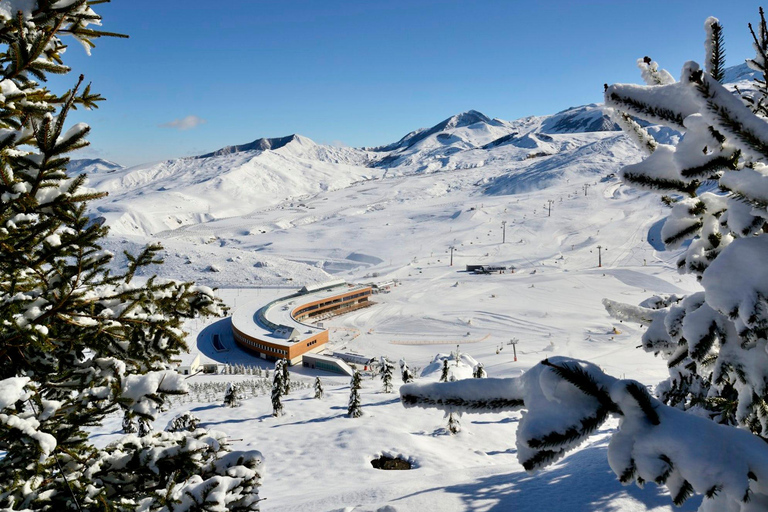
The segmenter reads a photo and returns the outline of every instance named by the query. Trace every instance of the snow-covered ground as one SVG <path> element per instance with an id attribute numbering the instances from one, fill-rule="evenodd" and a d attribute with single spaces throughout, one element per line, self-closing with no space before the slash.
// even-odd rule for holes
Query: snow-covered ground
<path id="1" fill-rule="evenodd" d="M 307 284 L 339 277 L 351 282 L 398 281 L 390 293 L 373 296 L 375 306 L 326 321 L 331 328 L 330 348 L 398 361 L 404 358 L 412 368 L 426 368 L 435 355 L 459 349 L 483 364 L 490 377 L 515 377 L 547 356 L 561 355 L 590 360 L 615 377 L 630 377 L 652 386 L 667 376 L 665 362 L 639 350 L 641 328 L 611 320 L 600 301 L 604 298 L 635 304 L 654 294 L 696 291 L 695 279 L 675 272 L 676 252 L 664 251 L 659 239 L 665 210 L 656 196 L 631 190 L 610 176 L 624 164 L 639 160 L 640 154 L 616 131 L 583 132 L 584 127 L 611 128 L 594 105 L 552 118 L 531 118 L 512 122 L 494 121 L 472 112 L 450 118 L 437 130 L 421 130 L 388 147 L 360 150 L 319 146 L 301 136 L 276 149 L 237 152 L 92 174 L 91 186 L 112 193 L 94 208 L 114 229 L 107 247 L 118 253 L 158 239 L 164 244 L 166 264 L 153 270 L 162 275 L 220 287 L 220 297 L 233 308 L 262 297 L 265 303 Z M 323 379 L 326 397 L 316 401 L 310 388 L 295 391 L 284 402 L 287 415 L 274 419 L 268 395 L 248 397 L 238 409 L 222 406 L 223 393 L 192 393 L 155 422 L 159 430 L 178 412 L 190 409 L 206 426 L 228 432 L 235 448 L 258 448 L 266 457 L 262 510 L 296 511 L 369 510 L 672 511 L 670 499 L 657 486 L 622 487 L 606 464 L 608 430 L 617 428 L 612 421 L 582 448 L 548 470 L 529 476 L 515 459 L 515 430 L 520 414 L 464 415 L 460 434 L 448 435 L 442 413 L 402 408 L 397 393 L 383 394 L 381 380 L 364 379 L 362 419 L 346 418 L 349 379 L 295 367 L 291 376 L 310 385 L 316 375 Z M 227 319 L 189 322 L 190 345 L 208 358 L 228 363 L 273 367 L 234 346 Z M 410 471 L 374 470 L 369 461 L 382 454 L 403 456 L 416 466 Z M 515 266 L 514 273 L 476 275 L 463 271 L 467 263 Z M 95 435 L 100 443 L 115 438 L 122 418 L 114 417 Z M 194 376 L 189 383 L 247 380 L 252 376 Z M 227 350 L 219 353 L 210 345 L 213 333 L 220 333 Z M 695 510 L 699 499 L 692 499 L 682 510 Z M 516 337 L 517 362 L 509 342 Z M 440 372 L 421 376 L 436 380 Z"/>

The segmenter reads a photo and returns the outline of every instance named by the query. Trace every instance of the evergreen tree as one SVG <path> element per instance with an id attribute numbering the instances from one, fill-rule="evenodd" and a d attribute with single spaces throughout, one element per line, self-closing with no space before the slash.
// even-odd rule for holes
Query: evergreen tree
<path id="1" fill-rule="evenodd" d="M 200 419 L 191 413 L 187 411 L 176 416 L 170 421 L 166 427 L 165 431 L 170 432 L 193 431 L 197 429 Z"/>
<path id="2" fill-rule="evenodd" d="M 409 367 L 405 361 L 406 360 L 401 360 L 401 378 L 404 383 L 408 383 L 413 382 L 414 378 L 411 372 Z"/>
<path id="3" fill-rule="evenodd" d="M 139 418 L 138 422 L 137 435 L 140 437 L 144 437 L 150 434 L 154 429 L 152 423 L 145 418 Z"/>
<path id="4" fill-rule="evenodd" d="M 382 369 L 382 373 L 381 373 L 383 384 L 383 389 L 384 393 L 391 393 L 393 389 L 393 385 L 392 381 L 393 377 L 394 366 L 387 358 L 383 356 L 381 361 Z"/>
<path id="5" fill-rule="evenodd" d="M 355 370 L 350 385 L 350 395 L 348 405 L 348 416 L 351 418 L 357 418 L 363 415 L 361 404 L 359 392 L 362 384 L 362 378 L 359 371 Z"/>
<path id="6" fill-rule="evenodd" d="M 448 361 L 447 359 L 443 359 L 443 363 L 441 375 L 439 381 L 442 382 L 447 382 L 449 379 L 449 368 Z"/>
<path id="7" fill-rule="evenodd" d="M 768 202 L 768 191 L 758 185 L 764 178 L 763 166 L 768 164 L 768 113 L 763 109 L 768 93 L 762 79 L 757 80 L 755 92 L 733 94 L 720 84 L 723 50 L 722 28 L 716 18 L 706 19 L 707 74 L 692 62 L 683 69 L 683 82 L 668 84 L 658 89 L 616 84 L 606 90 L 606 103 L 631 115 L 686 129 L 686 133 L 676 146 L 660 144 L 644 161 L 621 169 L 624 180 L 642 188 L 682 194 L 683 198 L 676 200 L 662 231 L 663 242 L 671 249 L 691 241 L 677 263 L 680 272 L 693 274 L 702 283 L 703 291 L 686 297 L 652 298 L 640 308 L 605 300 L 608 309 L 615 317 L 651 325 L 643 337 L 643 349 L 667 357 L 671 377 L 657 388 L 657 395 L 667 404 L 706 415 L 723 424 L 741 426 L 768 440 L 768 387 L 768 359 L 760 349 L 768 331 L 768 293 L 750 275 L 761 272 L 761 250 L 768 248 L 768 236 L 764 213 Z M 756 71 L 765 72 L 768 41 L 762 9 L 759 34 L 752 32 L 758 55 L 747 63 Z M 698 190 L 704 182 L 716 183 L 727 195 Z M 747 269 L 736 261 L 753 261 L 756 268 Z"/>
<path id="8" fill-rule="evenodd" d="M 290 381 L 289 364 L 287 359 L 283 359 L 281 367 L 283 387 L 282 394 L 286 396 L 290 393 Z"/>
<path id="9" fill-rule="evenodd" d="M 273 377 L 271 396 L 273 411 L 272 415 L 276 417 L 284 414 L 284 409 L 281 400 L 281 396 L 283 395 L 284 387 L 284 373 L 282 368 L 285 360 L 276 361 Z"/>
<path id="10" fill-rule="evenodd" d="M 151 278 L 140 284 L 132 278 L 141 268 L 158 263 L 159 245 L 151 245 L 137 255 L 129 255 L 127 268 L 109 271 L 113 255 L 100 247 L 108 229 L 86 215 L 87 202 L 102 196 L 83 189 L 86 176 L 67 176 L 68 153 L 87 146 L 88 125 L 65 126 L 68 112 L 78 107 L 94 109 L 102 99 L 81 76 L 71 90 L 58 94 L 40 85 L 50 73 L 63 75 L 71 71 L 63 62 L 65 43 L 61 38 L 67 35 L 90 50 L 98 37 L 114 35 L 99 29 L 101 17 L 92 10 L 103 2 L 38 0 L 26 2 L 6 2 L 0 13 L 0 327 L 0 453 L 0 509 L 95 510 L 158 510 L 170 502 L 188 503 L 200 488 L 215 490 L 206 506 L 232 510 L 257 510 L 260 456 L 256 451 L 231 453 L 224 435 L 200 430 L 196 433 L 151 433 L 139 438 L 130 435 L 105 447 L 95 447 L 88 437 L 107 415 L 122 411 L 150 423 L 173 395 L 186 392 L 184 380 L 169 368 L 173 357 L 186 349 L 181 321 L 201 315 L 217 315 L 224 312 L 209 288 Z"/>
<path id="11" fill-rule="evenodd" d="M 460 413 L 449 412 L 447 413 L 448 421 L 448 432 L 453 435 L 458 434 L 461 430 L 461 426 L 459 420 Z"/>
<path id="12" fill-rule="evenodd" d="M 224 401 L 224 405 L 231 407 L 237 407 L 241 406 L 240 401 L 242 398 L 240 389 L 238 385 L 232 382 L 228 382 L 225 392 Z"/>
<path id="13" fill-rule="evenodd" d="M 486 378 L 487 376 L 483 363 L 479 363 L 474 367 L 473 372 L 473 378 Z"/>
<path id="14" fill-rule="evenodd" d="M 314 384 L 314 392 L 315 390 L 314 398 L 317 399 L 322 399 L 324 395 L 324 390 L 321 381 L 319 377 L 316 377 Z"/>
<path id="15" fill-rule="evenodd" d="M 608 448 L 609 465 L 623 483 L 653 481 L 668 488 L 676 506 L 696 493 L 706 496 L 699 511 L 749 512 L 768 509 L 768 393 L 768 262 L 768 123 L 766 73 L 768 69 L 768 30 L 762 9 L 759 30 L 752 30 L 757 56 L 747 64 L 762 73 L 753 92 L 732 92 L 719 84 L 714 48 L 723 42 L 714 17 L 707 20 L 707 73 L 692 61 L 685 64 L 679 83 L 648 59 L 640 60 L 647 87 L 617 84 L 606 88 L 605 99 L 618 118 L 633 121 L 621 124 L 648 156 L 643 161 L 622 168 L 623 181 L 641 188 L 675 194 L 673 208 L 662 229 L 663 242 L 670 248 L 684 247 L 677 264 L 680 272 L 696 275 L 703 290 L 686 297 L 653 297 L 637 307 L 605 300 L 606 308 L 617 318 L 648 325 L 641 341 L 644 349 L 666 357 L 671 376 L 656 389 L 657 399 L 639 382 L 611 377 L 589 362 L 557 357 L 546 359 L 517 379 L 473 379 L 453 383 L 407 384 L 400 389 L 403 404 L 452 411 L 483 412 L 528 409 L 519 424 L 516 441 L 519 460 L 529 472 L 551 464 L 579 445 L 612 415 L 621 418 L 621 428 L 613 435 Z M 657 142 L 633 117 L 685 132 L 670 145 Z"/>
<path id="16" fill-rule="evenodd" d="M 122 425 L 122 430 L 124 434 L 130 434 L 139 432 L 136 423 L 127 411 L 126 411 L 123 418 Z"/>

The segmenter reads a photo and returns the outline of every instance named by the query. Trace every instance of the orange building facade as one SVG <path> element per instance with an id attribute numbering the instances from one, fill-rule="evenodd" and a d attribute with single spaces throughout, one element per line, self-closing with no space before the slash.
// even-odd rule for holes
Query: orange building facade
<path id="1" fill-rule="evenodd" d="M 240 321 L 236 322 L 233 316 L 232 328 L 234 339 L 239 346 L 265 359 L 271 360 L 286 359 L 292 364 L 300 364 L 302 355 L 308 352 L 317 352 L 329 339 L 329 331 L 304 322 L 328 318 L 372 305 L 369 299 L 373 289 L 369 286 L 350 287 L 337 285 L 330 288 L 308 293 L 298 293 L 272 302 L 262 307 L 250 318 L 262 328 L 263 334 L 247 333 L 247 326 L 239 325 L 242 321 L 243 315 L 239 315 Z M 290 300 L 290 322 L 278 323 L 269 319 L 271 310 L 278 309 L 284 316 L 286 305 L 278 306 Z M 279 336 L 288 336 L 282 340 Z"/>

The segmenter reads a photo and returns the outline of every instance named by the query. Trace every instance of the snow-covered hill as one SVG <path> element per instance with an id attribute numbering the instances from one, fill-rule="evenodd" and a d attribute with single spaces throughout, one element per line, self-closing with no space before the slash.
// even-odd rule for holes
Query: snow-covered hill
<path id="1" fill-rule="evenodd" d="M 512 122 L 493 119 L 475 111 L 457 114 L 428 129 L 415 130 L 396 143 L 368 150 L 321 145 L 299 135 L 270 139 L 259 139 L 247 144 L 231 146 L 197 157 L 172 160 L 126 168 L 95 161 L 74 161 L 70 167 L 76 172 L 88 172 L 90 187 L 109 192 L 109 197 L 95 204 L 96 214 L 108 223 L 116 235 L 146 237 L 182 227 L 201 225 L 212 220 L 246 215 L 293 198 L 298 204 L 305 198 L 325 191 L 345 188 L 362 181 L 425 173 L 490 166 L 479 181 L 491 179 L 513 167 L 519 170 L 528 166 L 519 163 L 529 159 L 546 157 L 566 152 L 554 166 L 561 166 L 577 148 L 606 138 L 608 144 L 618 139 L 609 133 L 593 131 L 607 126 L 599 106 L 589 105 L 547 117 L 522 119 Z M 542 188 L 550 178 L 538 176 L 527 180 L 526 189 Z M 583 136 L 585 132 L 604 135 Z"/>
<path id="2" fill-rule="evenodd" d="M 220 295 L 231 308 L 256 299 L 265 303 L 309 283 L 340 277 L 350 282 L 396 281 L 390 293 L 375 296 L 371 307 L 325 321 L 332 348 L 397 361 L 404 358 L 423 380 L 436 379 L 436 362 L 460 345 L 461 361 L 482 362 L 490 377 L 515 377 L 547 356 L 562 355 L 591 360 L 613 375 L 631 377 L 651 387 L 668 375 L 665 362 L 637 349 L 643 329 L 611 320 L 601 302 L 605 298 L 636 304 L 654 294 L 684 294 L 698 289 L 694 278 L 676 273 L 677 251 L 666 251 L 659 239 L 667 210 L 655 195 L 627 188 L 612 174 L 642 156 L 606 118 L 599 105 L 585 105 L 548 116 L 503 121 L 472 111 L 452 116 L 433 127 L 413 131 L 394 144 L 366 149 L 328 147 L 297 135 L 233 146 L 203 156 L 89 174 L 90 186 L 111 193 L 92 210 L 113 228 L 105 247 L 118 254 L 154 240 L 163 242 L 165 265 L 148 269 L 162 276 L 221 287 Z M 542 503 L 557 503 L 557 511 L 673 511 L 664 490 L 622 487 L 608 468 L 605 443 L 614 421 L 576 452 L 537 476 L 527 475 L 515 458 L 515 429 L 520 414 L 464 415 L 460 435 L 447 435 L 442 414 L 402 409 L 395 396 L 381 393 L 379 381 L 364 381 L 362 419 L 345 417 L 348 379 L 294 366 L 291 371 L 295 379 L 324 378 L 327 398 L 315 401 L 308 389 L 297 391 L 284 402 L 289 415 L 273 419 L 269 396 L 250 396 L 241 408 L 223 408 L 213 392 L 197 391 L 156 421 L 160 429 L 174 413 L 191 409 L 205 426 L 224 430 L 237 440 L 234 447 L 260 449 L 266 457 L 262 510 L 309 512 L 321 511 L 508 510 L 540 512 Z M 271 368 L 271 363 L 252 357 L 235 346 L 227 318 L 209 323 L 189 321 L 190 346 L 212 360 Z M 373 469 L 370 460 L 381 455 L 401 455 L 415 465 L 411 471 L 390 472 Z M 506 274 L 478 275 L 464 271 L 467 263 L 511 266 Z M 121 428 L 117 415 L 98 435 L 104 443 Z M 244 377 L 200 375 L 189 381 L 199 385 Z M 213 349 L 212 334 L 219 334 L 225 350 Z M 465 363 L 455 377 L 466 378 L 471 364 Z M 650 128 L 664 140 L 677 134 Z M 696 498 L 682 508 L 695 510 Z"/>
<path id="3" fill-rule="evenodd" d="M 85 173 L 88 174 L 103 173 L 112 172 L 122 168 L 122 166 L 116 163 L 100 158 L 95 158 L 93 159 L 74 159 L 69 162 L 67 166 L 67 169 L 71 174 L 76 175 Z"/>
<path id="4" fill-rule="evenodd" d="M 367 167 L 368 158 L 366 151 L 318 145 L 307 138 L 296 135 L 282 139 L 285 143 L 272 146 L 256 144 L 224 149 L 207 156 L 179 159 L 121 169 L 112 173 L 89 176 L 89 187 L 109 192 L 109 197 L 94 204 L 97 215 L 104 218 L 116 234 L 142 237 L 185 226 L 200 224 L 213 219 L 244 215 L 287 199 L 345 187 L 359 181 L 369 179 L 382 173 Z"/>

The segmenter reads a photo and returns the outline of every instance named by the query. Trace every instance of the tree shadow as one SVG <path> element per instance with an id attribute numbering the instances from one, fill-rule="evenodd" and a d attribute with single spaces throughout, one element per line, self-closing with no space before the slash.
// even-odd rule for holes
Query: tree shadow
<path id="1" fill-rule="evenodd" d="M 232 332 L 231 317 L 226 317 L 204 327 L 197 336 L 195 346 L 200 353 L 209 359 L 221 363 L 237 363 L 244 364 L 248 366 L 270 369 L 274 367 L 274 363 L 268 361 L 240 347 L 235 341 Z M 213 345 L 213 338 L 214 334 L 219 334 L 220 344 L 226 349 L 223 351 L 217 351 Z"/>
<path id="2" fill-rule="evenodd" d="M 464 504 L 463 510 L 481 512 L 495 511 L 538 512 L 544 510 L 556 510 L 560 512 L 622 512 L 630 503 L 626 498 L 642 503 L 649 511 L 658 507 L 672 508 L 672 501 L 666 489 L 650 483 L 642 489 L 634 485 L 623 487 L 607 464 L 607 442 L 598 445 L 593 445 L 571 455 L 552 467 L 530 475 L 521 470 L 515 473 L 488 476 L 449 486 L 429 489 L 398 498 L 395 502 L 415 495 L 439 491 L 458 495 Z M 697 510 L 702 500 L 702 496 L 694 496 L 676 511 L 692 512 Z"/>
<path id="3" fill-rule="evenodd" d="M 266 414 L 256 418 L 251 417 L 236 419 L 230 419 L 218 421 L 213 421 L 201 422 L 199 425 L 205 428 L 216 425 L 232 424 L 248 422 L 257 421 L 262 421 L 268 418 L 274 417 L 270 414 Z"/>
<path id="4" fill-rule="evenodd" d="M 274 425 L 273 428 L 279 426 L 286 426 L 303 425 L 317 423 L 322 423 L 333 420 L 341 418 L 347 417 L 347 414 L 340 414 L 338 415 L 319 418 L 316 418 L 300 421 L 289 423 L 283 423 L 280 425 Z"/>
<path id="5" fill-rule="evenodd" d="M 486 424 L 500 424 L 515 423 L 519 422 L 520 418 L 518 417 L 506 417 L 500 420 L 488 421 L 478 421 L 474 420 L 470 422 L 473 424 L 483 425 Z"/>

